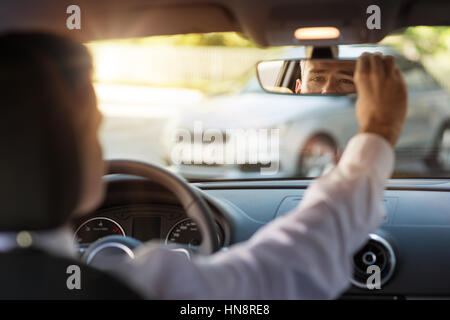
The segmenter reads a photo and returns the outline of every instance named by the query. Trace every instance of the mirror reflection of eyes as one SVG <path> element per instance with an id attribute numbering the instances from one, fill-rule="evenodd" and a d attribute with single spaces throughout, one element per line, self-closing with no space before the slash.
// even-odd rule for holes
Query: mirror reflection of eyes
<path id="1" fill-rule="evenodd" d="M 346 84 L 350 84 L 352 85 L 355 83 L 351 80 L 347 79 L 339 79 L 339 81 Z"/>
<path id="2" fill-rule="evenodd" d="M 325 81 L 325 78 L 323 77 L 313 77 L 308 80 L 312 81 L 316 81 L 318 82 Z"/>
<path id="3" fill-rule="evenodd" d="M 258 78 L 262 87 L 266 92 L 292 94 L 348 94 L 357 92 L 353 80 L 353 76 L 356 64 L 356 60 L 311 59 L 297 59 L 295 60 L 277 60 L 261 62 L 257 65 Z"/>

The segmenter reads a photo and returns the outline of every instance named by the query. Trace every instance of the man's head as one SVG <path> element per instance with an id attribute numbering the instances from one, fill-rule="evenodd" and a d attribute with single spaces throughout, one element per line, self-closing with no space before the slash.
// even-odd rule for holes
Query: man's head
<path id="1" fill-rule="evenodd" d="M 297 79 L 296 86 L 296 94 L 340 94 L 355 93 L 355 86 L 353 80 L 353 75 L 355 68 L 355 61 L 345 61 L 341 60 L 337 61 L 329 60 L 300 60 L 301 75 L 301 79 Z"/>
<path id="2" fill-rule="evenodd" d="M 0 147 L 7 153 L 1 159 L 1 199 L 3 212 L 0 218 L 0 229 L 12 231 L 19 230 L 33 230 L 55 228 L 65 223 L 70 215 L 86 213 L 94 209 L 102 199 L 103 191 L 101 178 L 104 170 L 101 149 L 96 135 L 101 121 L 101 115 L 97 108 L 95 93 L 91 82 L 92 66 L 91 58 L 86 48 L 78 42 L 58 36 L 38 33 L 18 33 L 0 36 L 0 90 L 2 101 L 0 112 Z"/>

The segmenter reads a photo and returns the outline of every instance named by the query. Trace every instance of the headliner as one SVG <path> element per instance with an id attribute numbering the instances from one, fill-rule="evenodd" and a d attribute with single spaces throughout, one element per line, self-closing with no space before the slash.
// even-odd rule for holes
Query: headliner
<path id="1" fill-rule="evenodd" d="M 0 28 L 1 32 L 13 30 L 35 30 L 55 32 L 61 34 L 67 34 L 84 42 L 103 39 L 140 37 L 156 35 L 233 31 L 240 32 L 262 46 L 315 44 L 320 45 L 363 43 L 376 43 L 389 33 L 408 26 L 419 25 L 450 25 L 450 5 L 449 1 L 417 0 L 361 0 L 357 1 L 343 0 L 104 0 L 1 0 L 0 5 Z M 337 26 L 341 31 L 341 37 L 337 40 L 317 42 L 294 40 L 293 33 L 296 28 L 305 26 Z M 381 7 L 381 30 L 368 30 L 365 25 L 367 16 L 366 7 L 375 3 Z M 65 22 L 68 16 L 65 8 L 75 3 L 81 7 L 81 30 L 67 30 Z"/>

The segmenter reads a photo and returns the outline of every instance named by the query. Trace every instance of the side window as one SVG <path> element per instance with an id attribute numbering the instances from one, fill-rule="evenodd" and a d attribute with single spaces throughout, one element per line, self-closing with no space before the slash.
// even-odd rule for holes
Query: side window
<path id="1" fill-rule="evenodd" d="M 434 79 L 424 68 L 421 64 L 416 62 L 410 61 L 402 57 L 396 57 L 396 62 L 399 68 L 402 73 L 406 83 L 409 90 L 413 90 L 417 91 L 434 89 L 438 87 L 437 83 Z"/>

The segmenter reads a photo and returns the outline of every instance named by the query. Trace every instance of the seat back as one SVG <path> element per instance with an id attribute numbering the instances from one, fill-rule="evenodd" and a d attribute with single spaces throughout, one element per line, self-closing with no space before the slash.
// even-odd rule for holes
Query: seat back
<path id="1" fill-rule="evenodd" d="M 142 299 L 139 295 L 118 279 L 107 273 L 94 269 L 75 260 L 57 256 L 35 249 L 16 249 L 9 252 L 0 254 L 0 299 L 97 299 L 124 299 L 128 300 L 133 299 Z M 80 289 L 69 289 L 67 283 L 74 283 L 68 278 L 74 275 L 73 271 L 69 267 L 74 265 L 79 266 Z"/>

